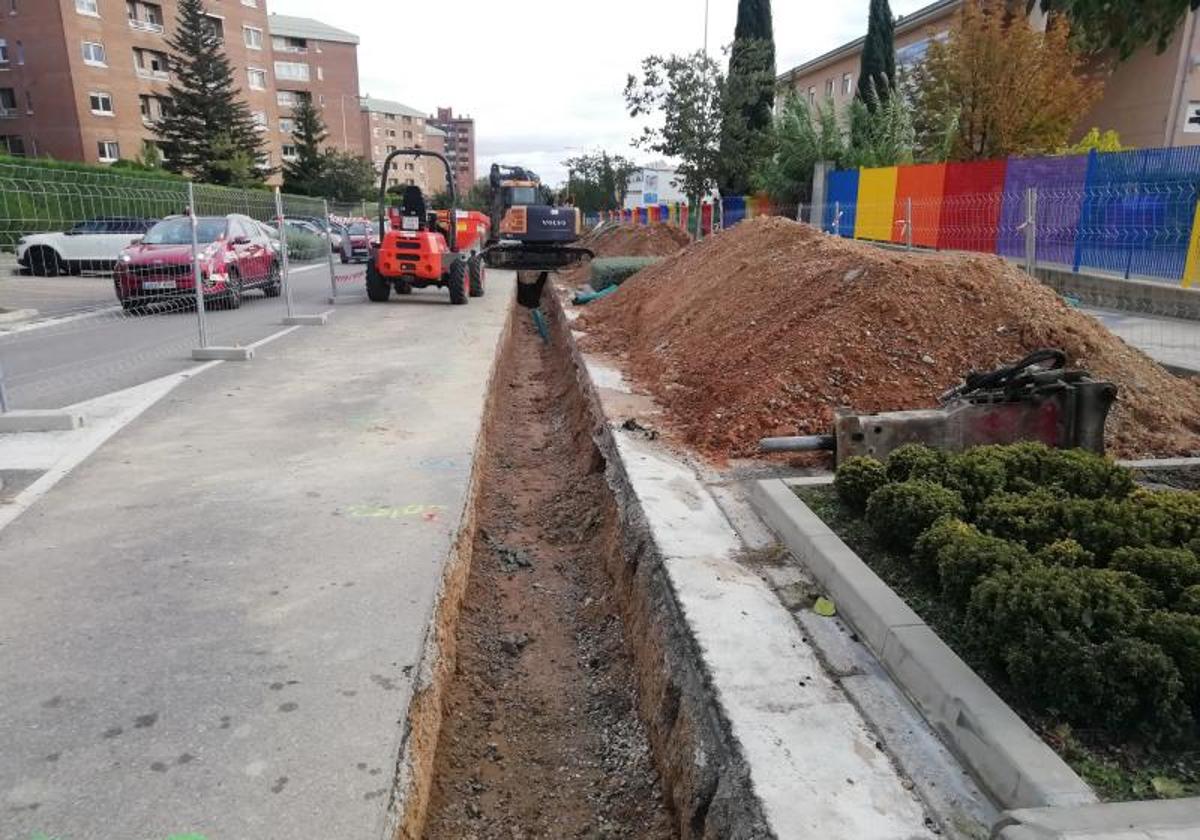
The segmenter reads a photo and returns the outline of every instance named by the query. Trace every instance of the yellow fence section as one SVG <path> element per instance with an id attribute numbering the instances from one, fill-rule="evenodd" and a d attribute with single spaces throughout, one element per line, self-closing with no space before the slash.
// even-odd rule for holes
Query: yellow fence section
<path id="1" fill-rule="evenodd" d="M 893 231 L 896 189 L 898 176 L 898 167 L 860 169 L 854 238 L 882 241 L 892 241 Z"/>
<path id="2" fill-rule="evenodd" d="M 1200 278 L 1200 201 L 1198 201 L 1193 221 L 1191 236 L 1184 273 L 1181 282 L 1182 287 L 1191 288 Z"/>

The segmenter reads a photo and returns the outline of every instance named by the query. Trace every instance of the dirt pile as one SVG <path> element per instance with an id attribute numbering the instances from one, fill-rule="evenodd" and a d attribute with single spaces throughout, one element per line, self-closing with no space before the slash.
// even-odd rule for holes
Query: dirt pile
<path id="1" fill-rule="evenodd" d="M 991 369 L 1041 347 L 1061 347 L 1072 363 L 1119 385 L 1119 401 L 1109 418 L 1108 451 L 1119 457 L 1200 453 L 1200 386 L 1175 377 L 1014 266 L 986 255 L 899 253 L 823 234 L 809 227 L 780 218 L 760 218 L 719 234 L 633 276 L 614 296 L 590 305 L 578 322 L 589 334 L 584 347 L 620 355 L 627 372 L 666 408 L 672 426 L 689 445 L 718 458 L 753 454 L 760 436 L 829 432 L 837 405 L 868 412 L 934 406 L 937 396 L 971 370 Z"/>
<path id="2" fill-rule="evenodd" d="M 662 223 L 657 223 L 647 226 L 616 225 L 605 226 L 584 236 L 579 244 L 594 251 L 597 257 L 638 256 L 671 256 L 691 242 L 689 235 L 683 230 L 675 226 Z"/>

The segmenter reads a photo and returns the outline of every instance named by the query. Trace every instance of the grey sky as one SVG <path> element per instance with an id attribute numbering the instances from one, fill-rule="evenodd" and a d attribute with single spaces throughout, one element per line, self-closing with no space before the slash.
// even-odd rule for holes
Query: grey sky
<path id="1" fill-rule="evenodd" d="M 267 0 L 270 11 L 313 17 L 360 35 L 359 60 L 362 92 L 431 112 L 440 104 L 475 117 L 478 131 L 478 162 L 481 173 L 494 160 L 530 166 L 551 184 L 566 179 L 561 161 L 584 150 L 608 149 L 647 163 L 653 156 L 628 147 L 636 128 L 624 111 L 622 93 L 626 77 L 649 54 L 694 51 L 703 43 L 704 0 L 448 0 L 442 3 L 414 0 Z M 775 0 L 773 7 L 778 66 L 781 72 L 865 32 L 869 0 Z M 737 0 L 710 0 L 709 47 L 714 57 L 733 38 Z M 891 0 L 895 15 L 911 14 L 930 0 Z"/>

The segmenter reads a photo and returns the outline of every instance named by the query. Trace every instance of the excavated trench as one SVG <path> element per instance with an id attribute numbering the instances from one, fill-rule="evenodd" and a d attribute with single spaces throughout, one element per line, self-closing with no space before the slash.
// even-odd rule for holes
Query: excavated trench
<path id="1" fill-rule="evenodd" d="M 474 528 L 459 553 L 470 558 L 460 604 L 439 643 L 446 670 L 433 696 L 440 697 L 436 735 L 423 741 L 430 755 L 415 761 L 429 778 L 417 785 L 428 792 L 401 834 L 439 840 L 478 838 L 677 837 L 677 824 L 657 773 L 646 727 L 640 718 L 636 639 L 631 639 L 621 615 L 629 611 L 606 569 L 618 566 L 622 543 L 615 502 L 605 479 L 605 461 L 592 440 L 588 409 L 576 383 L 570 356 L 561 346 L 544 344 L 519 310 L 500 357 L 478 471 Z"/>

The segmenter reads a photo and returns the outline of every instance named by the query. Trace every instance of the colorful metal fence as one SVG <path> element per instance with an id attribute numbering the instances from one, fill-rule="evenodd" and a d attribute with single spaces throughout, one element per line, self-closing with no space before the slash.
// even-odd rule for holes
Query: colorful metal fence
<path id="1" fill-rule="evenodd" d="M 1200 195 L 1200 147 L 1048 157 L 837 171 L 828 176 L 822 229 L 845 237 L 877 241 L 906 242 L 925 247 L 986 252 L 1011 257 L 1026 257 L 1027 237 L 1033 236 L 1036 260 L 1081 270 L 1160 280 L 1200 282 L 1200 230 L 1196 225 Z"/>

